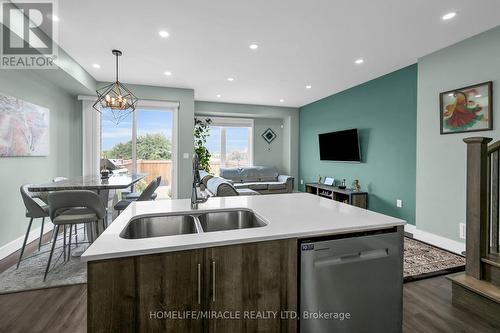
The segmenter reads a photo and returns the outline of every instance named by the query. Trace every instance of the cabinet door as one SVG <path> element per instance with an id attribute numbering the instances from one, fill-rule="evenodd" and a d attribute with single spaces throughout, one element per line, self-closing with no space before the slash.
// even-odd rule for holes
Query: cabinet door
<path id="1" fill-rule="evenodd" d="M 241 320 L 219 318 L 208 320 L 208 331 L 220 333 L 227 332 L 296 332 L 297 323 L 295 319 L 281 319 L 290 311 L 297 311 L 297 241 L 293 239 L 254 243 L 205 249 L 205 272 L 207 308 L 217 315 L 230 314 L 234 316 L 239 314 Z M 266 318 L 256 319 L 244 318 L 251 315 L 267 315 Z"/>
<path id="2" fill-rule="evenodd" d="M 203 284 L 203 250 L 191 250 L 153 255 L 141 256 L 136 258 L 136 280 L 138 299 L 137 305 L 138 325 L 137 331 L 144 332 L 201 332 L 203 327 L 203 320 L 191 319 L 183 317 L 187 315 L 188 311 L 201 311 L 204 301 L 202 292 Z M 169 317 L 168 315 L 181 316 L 177 318 Z"/>

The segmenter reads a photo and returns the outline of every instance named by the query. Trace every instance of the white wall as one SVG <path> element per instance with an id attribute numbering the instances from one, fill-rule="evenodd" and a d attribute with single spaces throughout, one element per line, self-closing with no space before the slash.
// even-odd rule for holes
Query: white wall
<path id="1" fill-rule="evenodd" d="M 282 137 L 282 148 L 280 152 L 277 148 L 276 153 L 282 156 L 283 165 L 280 171 L 290 175 L 298 179 L 298 160 L 299 112 L 298 108 L 268 106 L 209 102 L 199 101 L 195 101 L 195 114 L 202 116 L 236 117 L 245 118 L 260 119 L 267 118 L 278 119 L 283 122 Z M 296 188 L 299 181 L 295 181 Z"/>
<path id="2" fill-rule="evenodd" d="M 277 168 L 280 173 L 286 173 L 285 163 L 286 164 L 284 153 L 283 155 L 284 145 L 283 143 L 284 139 L 283 119 L 257 118 L 254 121 L 254 165 L 273 166 Z M 269 128 L 276 133 L 276 137 L 269 145 L 261 135 Z"/>
<path id="3" fill-rule="evenodd" d="M 417 144 L 416 222 L 416 227 L 421 230 L 454 240 L 463 242 L 459 237 L 459 223 L 465 223 L 466 179 L 466 146 L 462 138 L 474 136 L 485 136 L 500 140 L 500 27 L 491 30 L 419 59 L 418 66 Z M 440 135 L 439 108 L 439 93 L 483 82 L 494 81 L 494 118 L 494 131 L 488 131 L 456 134 Z"/>

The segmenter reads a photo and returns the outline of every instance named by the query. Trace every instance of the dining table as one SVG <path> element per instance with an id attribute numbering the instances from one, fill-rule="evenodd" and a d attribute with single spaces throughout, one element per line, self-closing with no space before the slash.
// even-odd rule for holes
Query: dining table
<path id="1" fill-rule="evenodd" d="M 118 189 L 125 189 L 130 187 L 147 176 L 146 174 L 136 173 L 128 173 L 126 174 L 113 174 L 109 176 L 109 178 L 102 179 L 100 175 L 89 175 L 70 178 L 59 181 L 39 184 L 32 184 L 27 187 L 30 192 L 44 192 L 64 190 L 92 190 L 98 193 L 105 190 Z"/>
<path id="2" fill-rule="evenodd" d="M 112 190 L 127 189 L 146 177 L 148 174 L 140 173 L 129 173 L 123 174 L 112 174 L 107 178 L 102 179 L 100 174 L 75 177 L 49 183 L 35 184 L 28 185 L 28 190 L 33 193 L 34 196 L 46 201 L 46 197 L 49 192 L 65 190 L 88 190 L 95 191 L 101 198 L 108 212 L 113 211 L 108 209 L 109 207 L 109 191 Z M 107 212 L 106 217 L 106 222 L 103 221 L 102 225 L 98 224 L 97 232 L 98 236 L 105 229 L 109 218 Z M 82 253 L 76 253 L 73 255 L 77 256 Z"/>

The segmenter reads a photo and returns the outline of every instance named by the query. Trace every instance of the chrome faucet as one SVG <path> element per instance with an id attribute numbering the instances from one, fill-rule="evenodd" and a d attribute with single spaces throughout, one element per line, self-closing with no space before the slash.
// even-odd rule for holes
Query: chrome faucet
<path id="1" fill-rule="evenodd" d="M 201 181 L 199 171 L 199 158 L 197 154 L 195 153 L 193 157 L 193 181 L 192 185 L 191 202 L 191 209 L 197 209 L 198 207 L 198 203 L 203 203 L 207 201 L 209 197 L 198 197 L 198 187 L 200 187 Z"/>

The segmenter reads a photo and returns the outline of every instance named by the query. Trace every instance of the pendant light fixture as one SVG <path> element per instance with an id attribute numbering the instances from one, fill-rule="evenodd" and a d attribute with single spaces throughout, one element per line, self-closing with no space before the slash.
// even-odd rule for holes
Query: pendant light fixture
<path id="1" fill-rule="evenodd" d="M 116 124 L 123 120 L 131 113 L 135 111 L 138 99 L 126 86 L 119 82 L 118 75 L 118 60 L 122 53 L 120 50 L 112 50 L 112 54 L 116 57 L 116 81 L 100 89 L 96 90 L 98 97 L 93 106 L 96 110 L 100 112 L 107 109 L 111 111 L 112 116 L 115 123 Z"/>

